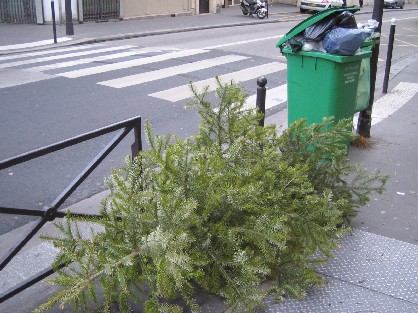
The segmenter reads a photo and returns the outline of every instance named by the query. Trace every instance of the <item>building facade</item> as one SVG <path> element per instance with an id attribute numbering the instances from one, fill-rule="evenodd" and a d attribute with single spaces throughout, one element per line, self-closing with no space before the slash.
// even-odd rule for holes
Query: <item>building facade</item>
<path id="1" fill-rule="evenodd" d="M 72 17 L 75 22 L 104 21 L 114 19 L 126 19 L 143 18 L 163 16 L 169 16 L 203 14 L 219 12 L 221 8 L 230 6 L 239 5 L 240 0 L 157 0 L 149 1 L 127 0 L 0 0 L 0 23 L 36 23 L 41 24 L 52 23 L 52 13 L 55 12 L 55 21 L 59 23 L 65 23 L 65 11 L 66 5 L 71 7 Z M 279 3 L 299 6 L 301 0 L 269 0 L 270 4 Z M 347 0 L 347 5 L 358 5 L 358 0 Z M 364 0 L 364 5 L 373 5 L 375 0 Z M 407 0 L 406 3 L 418 3 L 418 0 Z"/>
<path id="2" fill-rule="evenodd" d="M 220 11 L 220 8 L 235 5 L 239 5 L 240 0 L 157 0 L 149 1 L 127 0 L 0 0 L 0 23 L 37 23 L 39 24 L 52 23 L 52 13 L 54 10 L 56 22 L 60 23 L 65 22 L 65 6 L 71 5 L 72 16 L 74 21 L 83 22 L 114 19 L 122 19 L 143 18 L 169 15 L 174 16 L 184 14 L 189 15 L 196 14 L 215 13 Z M 270 0 L 271 3 L 277 3 L 279 0 Z M 297 0 L 282 0 L 285 1 L 295 1 L 295 5 Z"/>

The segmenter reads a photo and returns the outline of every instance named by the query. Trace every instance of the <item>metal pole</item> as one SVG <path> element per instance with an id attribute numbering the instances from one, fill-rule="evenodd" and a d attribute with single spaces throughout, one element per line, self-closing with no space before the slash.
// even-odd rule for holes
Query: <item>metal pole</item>
<path id="1" fill-rule="evenodd" d="M 391 19 L 391 24 L 389 38 L 387 56 L 386 61 L 385 74 L 383 84 L 383 88 L 382 93 L 387 93 L 389 77 L 391 65 L 393 47 L 394 39 L 396 24 L 397 20 L 394 18 Z"/>
<path id="2" fill-rule="evenodd" d="M 370 62 L 370 95 L 369 106 L 364 110 L 360 112 L 357 125 L 357 133 L 361 136 L 366 138 L 370 138 L 371 121 L 372 109 L 374 100 L 374 96 L 375 88 L 377 67 L 379 52 L 380 43 L 380 39 L 376 38 L 375 44 L 372 50 L 372 54 Z M 381 33 L 381 27 L 383 14 L 384 0 L 375 0 L 373 9 L 373 13 L 372 18 L 380 23 L 379 24 L 375 31 L 376 32 Z"/>
<path id="3" fill-rule="evenodd" d="M 65 0 L 65 4 L 66 22 L 66 35 L 74 35 L 74 28 L 72 19 L 72 15 L 71 0 Z"/>
<path id="4" fill-rule="evenodd" d="M 269 7 L 268 6 L 268 0 L 265 0 L 266 7 L 267 13 L 266 14 L 266 18 L 268 18 Z"/>
<path id="5" fill-rule="evenodd" d="M 265 113 L 266 90 L 267 79 L 263 76 L 262 76 L 257 79 L 257 86 L 258 84 L 257 90 L 256 107 L 258 112 L 262 113 L 263 115 L 262 120 L 261 118 L 258 125 L 264 127 Z"/>
<path id="6" fill-rule="evenodd" d="M 51 1 L 52 20 L 53 28 L 53 34 L 54 42 L 56 45 L 57 41 L 56 24 L 55 17 L 55 10 L 54 1 Z"/>
<path id="7" fill-rule="evenodd" d="M 142 152 L 142 146 L 141 127 L 141 118 L 139 118 L 137 123 L 136 124 L 133 128 L 134 136 L 135 139 L 133 144 L 131 146 L 132 157 L 132 161 L 133 163 L 135 159 L 138 155 L 141 150 Z"/>

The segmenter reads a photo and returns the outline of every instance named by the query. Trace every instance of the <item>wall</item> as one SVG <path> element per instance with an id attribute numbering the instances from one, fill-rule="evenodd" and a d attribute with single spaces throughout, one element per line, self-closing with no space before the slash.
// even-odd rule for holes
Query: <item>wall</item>
<path id="1" fill-rule="evenodd" d="M 38 24 L 43 24 L 44 22 L 44 17 L 42 0 L 35 0 L 36 18 L 37 25 Z"/>
<path id="2" fill-rule="evenodd" d="M 164 15 L 171 14 L 192 13 L 192 1 L 194 2 L 194 0 L 160 0 L 147 1 L 125 0 L 120 0 L 120 9 L 121 17 L 125 19 L 148 16 Z"/>
<path id="3" fill-rule="evenodd" d="M 120 11 L 121 17 L 126 19 L 140 17 L 177 14 L 198 14 L 199 10 L 199 0 L 157 0 L 149 1 L 127 0 L 120 0 Z M 52 23 L 51 0 L 36 0 L 37 24 L 48 23 Z M 54 0 L 54 3 L 56 22 L 60 24 L 65 23 L 65 0 Z M 74 20 L 79 20 L 79 6 L 82 7 L 82 0 L 71 0 L 72 14 Z M 223 5 L 225 0 L 210 0 L 209 5 L 210 13 L 216 13 L 219 7 Z M 269 0 L 269 3 L 294 5 L 299 7 L 301 0 Z M 373 6 L 375 0 L 363 0 L 365 6 Z M 347 5 L 357 5 L 359 4 L 358 0 L 347 0 Z M 418 3 L 418 0 L 406 0 L 406 3 Z M 233 0 L 234 5 L 235 4 L 240 2 L 237 0 Z M 80 15 L 82 14 L 80 10 Z"/>
<path id="4" fill-rule="evenodd" d="M 194 14 L 195 2 L 196 0 L 157 0 L 149 1 L 127 0 L 120 0 L 120 16 L 126 19 L 140 17 L 187 13 L 188 14 Z M 47 23 L 52 23 L 52 19 L 51 0 L 37 0 L 37 19 L 38 24 Z M 56 23 L 65 23 L 65 0 L 54 0 L 55 16 Z M 79 20 L 82 15 L 82 0 L 71 0 L 71 4 L 73 20 Z M 42 3 L 42 7 L 38 5 Z"/>
<path id="5" fill-rule="evenodd" d="M 212 0 L 209 5 L 210 13 L 216 13 L 220 12 L 221 9 L 224 4 L 224 0 Z"/>
<path id="6" fill-rule="evenodd" d="M 279 0 L 281 1 L 275 0 L 269 0 L 269 3 L 277 3 L 291 5 L 295 5 L 300 4 L 300 1 L 296 0 Z"/>

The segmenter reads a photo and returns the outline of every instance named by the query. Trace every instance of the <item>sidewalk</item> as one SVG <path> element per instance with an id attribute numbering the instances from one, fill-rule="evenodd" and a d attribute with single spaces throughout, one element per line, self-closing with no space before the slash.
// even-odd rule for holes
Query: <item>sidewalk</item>
<path id="1" fill-rule="evenodd" d="M 388 95 L 381 94 L 381 80 L 376 83 L 375 107 L 384 106 L 391 108 L 402 101 L 403 106 L 373 126 L 371 132 L 371 146 L 366 149 L 350 148 L 350 159 L 370 169 L 380 169 L 390 177 L 385 194 L 374 197 L 367 207 L 363 208 L 353 223 L 354 231 L 341 240 L 341 248 L 335 254 L 335 258 L 325 265 L 318 267 L 318 271 L 326 278 L 328 284 L 309 293 L 304 301 L 288 299 L 277 305 L 270 299 L 266 301 L 266 312 L 308 313 L 343 312 L 390 312 L 411 313 L 418 312 L 418 209 L 416 204 L 418 199 L 418 164 L 416 156 L 418 152 L 418 77 L 418 53 L 392 69 Z M 196 16 L 183 16 L 96 23 L 74 24 L 74 34 L 71 39 L 54 45 L 52 41 L 52 25 L 16 25 L 2 24 L 0 28 L 0 55 L 18 52 L 84 43 L 152 35 L 159 33 L 181 32 L 199 29 L 234 26 L 258 23 L 277 23 L 290 13 L 299 15 L 301 21 L 310 15 L 298 14 L 298 7 L 285 5 L 270 5 L 269 10 L 269 20 L 263 20 L 243 16 L 238 6 L 223 9 L 221 13 Z M 13 264 L 9 264 L 0 274 L 0 293 L 30 276 L 32 272 L 42 270 L 56 255 L 55 249 L 49 245 L 36 239 L 20 253 Z M 41 282 L 0 304 L 0 313 L 22 313 L 31 312 L 54 292 L 54 287 Z M 226 310 L 219 298 L 201 297 L 202 312 L 220 313 Z M 98 195 L 72 206 L 73 210 L 96 210 L 102 195 Z M 266 123 L 275 123 L 279 130 L 287 127 L 286 111 L 267 117 Z M 0 248 L 22 230 L 26 226 L 0 237 Z M 65 25 L 58 25 L 58 38 L 65 38 Z M 373 7 L 365 6 L 358 14 L 371 14 Z M 72 312 L 70 307 L 63 310 L 52 308 L 49 313 Z M 407 5 L 405 9 L 418 10 L 418 5 Z M 49 39 L 49 44 L 28 44 Z M 102 32 L 106 25 L 106 35 Z"/>

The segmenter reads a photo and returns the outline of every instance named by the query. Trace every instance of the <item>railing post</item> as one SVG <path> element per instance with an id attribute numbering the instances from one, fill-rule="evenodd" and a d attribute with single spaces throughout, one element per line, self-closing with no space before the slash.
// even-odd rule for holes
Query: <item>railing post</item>
<path id="1" fill-rule="evenodd" d="M 54 1 L 51 1 L 52 20 L 53 30 L 53 34 L 54 42 L 56 45 L 57 41 L 56 24 L 55 17 L 55 10 Z"/>
<path id="2" fill-rule="evenodd" d="M 396 24 L 397 20 L 394 18 L 391 19 L 391 24 L 389 38 L 387 54 L 386 62 L 385 73 L 383 84 L 383 88 L 382 92 L 387 94 L 389 76 L 390 72 L 392 56 L 393 47 L 395 31 Z"/>
<path id="3" fill-rule="evenodd" d="M 263 76 L 262 76 L 257 79 L 257 86 L 258 84 L 257 90 L 256 107 L 258 112 L 262 113 L 263 115 L 262 119 L 259 122 L 259 126 L 260 126 L 264 127 L 265 113 L 266 90 L 267 79 Z"/>
<path id="4" fill-rule="evenodd" d="M 136 122 L 136 124 L 133 129 L 134 135 L 134 142 L 131 146 L 132 160 L 132 163 L 138 155 L 141 150 L 142 152 L 142 146 L 141 127 L 141 118 L 139 118 Z"/>

